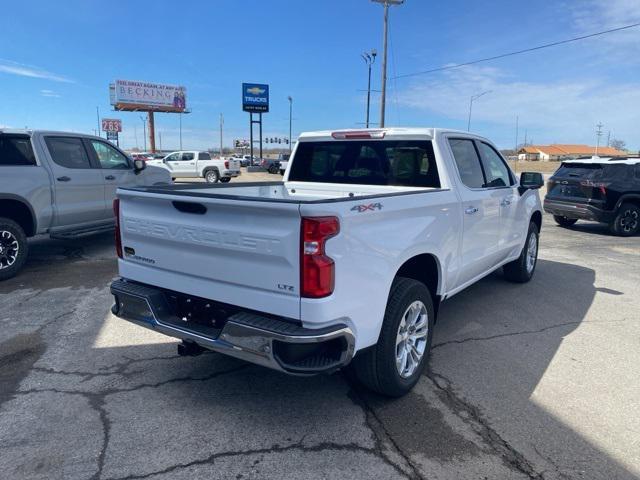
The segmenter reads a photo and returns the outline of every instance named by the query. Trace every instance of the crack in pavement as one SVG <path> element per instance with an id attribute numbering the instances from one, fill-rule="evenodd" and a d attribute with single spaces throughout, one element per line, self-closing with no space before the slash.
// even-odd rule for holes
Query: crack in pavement
<path id="1" fill-rule="evenodd" d="M 143 384 L 128 388 L 117 388 L 113 387 L 97 392 L 67 390 L 63 390 L 54 388 L 40 389 L 33 389 L 18 391 L 14 395 L 26 395 L 36 393 L 53 393 L 73 395 L 77 395 L 87 399 L 92 409 L 98 413 L 102 425 L 103 435 L 103 444 L 97 459 L 97 471 L 90 479 L 97 480 L 101 478 L 104 467 L 106 454 L 110 442 L 111 422 L 108 417 L 105 407 L 107 396 L 119 393 L 124 393 L 136 391 L 143 388 L 155 388 L 173 383 L 192 381 L 197 382 L 207 381 L 223 375 L 234 373 L 240 370 L 253 366 L 249 364 L 245 364 L 229 369 L 215 372 L 202 378 L 186 377 L 173 378 L 165 381 L 152 384 Z"/>
<path id="2" fill-rule="evenodd" d="M 505 465 L 533 480 L 544 480 L 544 475 L 537 472 L 531 463 L 493 429 L 482 415 L 478 407 L 472 405 L 455 394 L 451 385 L 451 381 L 444 376 L 430 370 L 424 375 L 431 380 L 441 394 L 441 399 L 452 411 L 475 431 L 489 447 L 493 449 L 502 459 Z M 460 415 L 463 411 L 467 415 Z"/>
<path id="3" fill-rule="evenodd" d="M 340 444 L 333 442 L 322 442 L 317 444 L 309 446 L 297 445 L 281 446 L 277 444 L 270 447 L 248 450 L 244 450 L 221 452 L 212 454 L 205 458 L 194 460 L 190 462 L 173 465 L 164 469 L 144 474 L 136 475 L 131 475 L 124 477 L 110 477 L 105 480 L 138 480 L 173 472 L 179 469 L 188 468 L 192 466 L 211 464 L 220 459 L 263 454 L 280 453 L 297 450 L 306 453 L 329 451 L 345 451 L 366 453 L 376 456 L 376 449 L 364 447 L 355 443 Z"/>
<path id="4" fill-rule="evenodd" d="M 461 344 L 469 342 L 490 340 L 507 337 L 532 334 L 542 333 L 546 331 L 567 326 L 586 324 L 600 324 L 621 323 L 629 320 L 626 318 L 617 320 L 601 321 L 573 321 L 549 326 L 536 330 L 530 330 L 500 334 L 484 337 L 473 337 L 456 340 L 450 340 L 435 344 L 431 346 L 431 350 L 444 346 L 452 344 Z"/>
<path id="5" fill-rule="evenodd" d="M 409 457 L 400 447 L 388 432 L 383 423 L 376 414 L 373 408 L 369 405 L 364 397 L 359 392 L 356 385 L 349 379 L 345 377 L 347 383 L 350 387 L 349 397 L 353 403 L 362 409 L 365 415 L 365 425 L 371 430 L 375 445 L 376 456 L 380 458 L 386 463 L 391 466 L 399 473 L 405 477 L 411 479 L 425 480 L 425 478 L 413 463 Z M 392 461 L 385 453 L 383 447 L 383 441 L 381 437 L 384 437 L 394 450 L 405 462 L 411 471 L 411 475 L 404 471 L 401 466 Z"/>

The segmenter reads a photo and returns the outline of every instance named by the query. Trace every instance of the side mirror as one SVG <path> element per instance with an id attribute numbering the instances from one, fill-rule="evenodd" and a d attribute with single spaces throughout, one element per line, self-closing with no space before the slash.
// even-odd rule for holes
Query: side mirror
<path id="1" fill-rule="evenodd" d="M 542 174 L 538 172 L 522 172 L 520 178 L 520 185 L 519 190 L 522 195 L 526 190 L 535 189 L 539 189 L 544 186 L 544 179 Z"/>
<path id="2" fill-rule="evenodd" d="M 146 168 L 146 163 L 145 161 L 140 159 L 136 159 L 133 163 L 134 163 L 134 171 L 136 174 L 140 172 Z"/>

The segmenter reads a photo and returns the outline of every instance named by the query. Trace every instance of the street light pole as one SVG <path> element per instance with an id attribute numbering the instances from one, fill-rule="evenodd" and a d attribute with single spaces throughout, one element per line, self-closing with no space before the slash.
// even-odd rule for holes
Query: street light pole
<path id="1" fill-rule="evenodd" d="M 224 118 L 222 113 L 220 113 L 220 155 L 221 159 L 223 155 L 223 132 Z"/>
<path id="2" fill-rule="evenodd" d="M 373 48 L 370 53 L 368 52 L 361 55 L 368 67 L 368 83 L 367 94 L 366 117 L 366 123 L 365 121 L 366 128 L 369 128 L 370 118 L 370 108 L 371 86 L 371 78 L 372 66 L 374 62 L 377 55 L 377 51 Z"/>
<path id="3" fill-rule="evenodd" d="M 292 147 L 292 106 L 293 100 L 291 96 L 288 96 L 289 106 L 289 153 L 291 153 Z"/>
<path id="4" fill-rule="evenodd" d="M 182 149 L 182 112 L 180 112 L 179 115 L 179 145 L 181 151 Z"/>
<path id="5" fill-rule="evenodd" d="M 489 91 L 486 91 L 479 94 L 474 95 L 470 97 L 469 111 L 468 120 L 468 126 L 467 130 L 470 131 L 471 119 L 473 102 L 483 96 L 489 93 L 491 93 L 490 89 Z"/>
<path id="6" fill-rule="evenodd" d="M 388 9 L 390 5 L 400 5 L 404 3 L 404 0 L 371 0 L 376 3 L 382 3 L 384 6 L 384 16 L 383 39 L 382 77 L 381 88 L 381 102 L 380 125 L 382 129 L 385 125 L 386 91 L 387 75 L 387 53 L 388 31 Z"/>

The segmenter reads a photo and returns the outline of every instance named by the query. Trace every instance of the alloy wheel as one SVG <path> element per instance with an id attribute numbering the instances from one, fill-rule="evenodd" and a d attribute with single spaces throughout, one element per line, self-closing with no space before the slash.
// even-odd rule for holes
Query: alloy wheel
<path id="1" fill-rule="evenodd" d="M 399 374 L 402 378 L 406 378 L 411 377 L 418 367 L 424 355 L 427 343 L 428 329 L 428 316 L 427 309 L 422 301 L 414 301 L 407 309 L 403 315 L 398 330 L 396 340 L 396 367 Z"/>
<path id="2" fill-rule="evenodd" d="M 17 260 L 20 248 L 17 239 L 12 232 L 4 230 L 0 231 L 0 269 L 10 268 Z"/>

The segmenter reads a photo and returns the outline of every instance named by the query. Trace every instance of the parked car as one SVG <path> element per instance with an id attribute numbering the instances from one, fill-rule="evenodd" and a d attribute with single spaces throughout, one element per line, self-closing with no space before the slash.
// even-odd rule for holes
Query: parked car
<path id="1" fill-rule="evenodd" d="M 544 210 L 553 215 L 556 223 L 564 227 L 573 226 L 579 219 L 595 221 L 608 224 L 611 232 L 621 236 L 631 236 L 640 232 L 640 158 L 621 157 L 607 158 L 595 158 L 564 161 L 548 182 L 547 194 L 544 201 Z"/>
<path id="2" fill-rule="evenodd" d="M 288 162 L 290 157 L 290 154 L 279 154 L 278 158 L 279 164 L 279 174 L 284 175 L 288 166 Z"/>
<path id="3" fill-rule="evenodd" d="M 161 167 L 166 169 L 170 172 L 172 179 L 185 178 L 203 178 L 209 183 L 215 183 L 219 181 L 225 183 L 229 182 L 232 178 L 240 175 L 240 164 L 239 160 L 228 158 L 212 158 L 209 152 L 201 151 L 177 151 L 168 155 L 162 160 L 158 160 L 148 161 L 149 164 Z"/>
<path id="4" fill-rule="evenodd" d="M 169 184 L 172 180 L 165 170 L 146 166 L 144 161 L 130 159 L 125 153 L 102 138 L 86 135 L 62 132 L 0 129 L 0 280 L 5 280 L 17 274 L 27 258 L 28 247 L 27 238 L 40 234 L 47 234 L 55 238 L 70 239 L 114 229 L 115 222 L 112 206 L 117 186 L 127 186 Z"/>
<path id="5" fill-rule="evenodd" d="M 291 374 L 327 373 L 348 365 L 360 381 L 373 390 L 392 396 L 405 394 L 416 384 L 426 365 L 439 304 L 500 267 L 509 281 L 529 282 L 536 267 L 542 211 L 537 190 L 544 184 L 540 173 L 523 173 L 518 181 L 495 146 L 486 139 L 464 132 L 435 129 L 389 129 L 379 130 L 318 132 L 301 134 L 283 184 L 222 186 L 205 191 L 195 186 L 120 188 L 116 207 L 120 215 L 117 245 L 120 278 L 110 285 L 115 301 L 112 311 L 118 317 L 182 340 L 180 354 L 196 354 L 207 348 Z"/>
<path id="6" fill-rule="evenodd" d="M 262 159 L 260 163 L 260 166 L 264 169 L 268 171 L 269 173 L 274 174 L 278 173 L 280 168 L 280 162 L 274 159 L 270 159 L 266 158 L 268 159 Z"/>
<path id="7" fill-rule="evenodd" d="M 231 158 L 234 160 L 237 160 L 240 164 L 241 167 L 246 167 L 250 165 L 250 163 L 249 159 L 244 156 L 240 155 L 235 155 Z"/>

